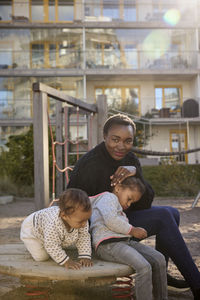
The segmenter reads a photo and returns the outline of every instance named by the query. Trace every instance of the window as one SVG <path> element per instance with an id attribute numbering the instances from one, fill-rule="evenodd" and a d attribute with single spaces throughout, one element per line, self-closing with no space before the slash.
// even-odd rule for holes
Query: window
<path id="1" fill-rule="evenodd" d="M 119 5 L 118 0 L 112 1 L 114 0 L 103 0 L 103 16 L 107 18 L 112 20 L 115 19 L 119 19 Z"/>
<path id="2" fill-rule="evenodd" d="M 134 115 L 139 115 L 140 113 L 139 89 L 138 87 L 119 87 L 121 88 L 113 87 L 99 87 L 95 89 L 96 98 L 96 100 L 99 95 L 106 95 L 107 97 L 108 109 L 115 109 L 121 111 L 127 112 Z"/>
<path id="3" fill-rule="evenodd" d="M 176 131 L 171 131 L 170 134 L 170 145 L 171 151 L 179 151 L 177 152 L 183 151 L 187 149 L 187 142 L 186 135 L 187 137 L 186 130 L 178 130 Z M 177 161 L 182 162 L 187 162 L 187 155 L 182 154 L 176 157 L 176 159 Z"/>
<path id="4" fill-rule="evenodd" d="M 135 2 L 137 1 L 124 0 L 124 21 L 132 22 L 137 20 L 137 16 L 136 13 L 137 12 L 136 8 L 136 4 Z"/>
<path id="5" fill-rule="evenodd" d="M 73 21 L 74 17 L 74 7 L 73 0 L 58 0 L 58 20 L 56 21 Z"/>
<path id="6" fill-rule="evenodd" d="M 89 21 L 90 20 L 94 20 L 95 16 L 97 21 L 109 21 L 122 20 L 130 22 L 133 22 L 137 20 L 137 15 L 136 0 L 92 0 L 94 1 L 89 0 L 85 0 L 85 19 Z"/>
<path id="7" fill-rule="evenodd" d="M 176 110 L 180 109 L 180 106 L 182 101 L 181 92 L 181 88 L 179 87 L 156 87 L 155 90 L 155 107 L 156 109 L 160 109 L 166 107 L 166 108 L 170 108 L 170 110 Z"/>
<path id="8" fill-rule="evenodd" d="M 0 90 L 0 118 L 3 119 L 9 118 L 13 117 L 13 92 L 8 90 Z"/>
<path id="9" fill-rule="evenodd" d="M 46 1 L 48 0 L 32 0 L 31 3 L 31 20 L 37 22 L 66 22 L 73 21 L 74 17 L 74 1 L 72 0 L 52 0 Z"/>
<path id="10" fill-rule="evenodd" d="M 1 45 L 0 56 L 0 69 L 6 69 L 12 66 L 13 56 L 13 51 L 11 47 L 5 45 Z"/>
<path id="11" fill-rule="evenodd" d="M 71 35 L 70 37 L 65 39 L 64 38 L 62 42 L 57 42 L 53 43 L 49 42 L 44 42 L 39 44 L 35 43 L 31 45 L 32 54 L 31 58 L 32 58 L 31 64 L 32 68 L 48 68 L 52 67 L 63 68 L 79 68 L 81 64 L 81 54 L 79 50 L 78 49 L 79 45 L 78 44 L 79 40 L 70 41 Z"/>
<path id="12" fill-rule="evenodd" d="M 126 44 L 124 47 L 125 55 L 125 62 L 126 68 L 137 69 L 138 67 L 138 52 L 136 46 L 135 44 L 135 46 L 131 44 L 130 45 Z"/>
<path id="13" fill-rule="evenodd" d="M 0 21 L 10 21 L 12 18 L 12 0 L 1 0 L 0 3 Z"/>
<path id="14" fill-rule="evenodd" d="M 56 9 L 55 0 L 49 0 L 48 15 L 48 20 L 51 21 L 55 21 L 56 19 Z"/>
<path id="15" fill-rule="evenodd" d="M 44 56 L 45 54 L 44 44 L 32 44 L 32 68 L 42 68 L 44 66 L 45 58 Z"/>
<path id="16" fill-rule="evenodd" d="M 32 0 L 31 3 L 31 20 L 34 21 L 44 21 L 44 5 L 43 0 Z"/>
<path id="17" fill-rule="evenodd" d="M 95 48 L 94 61 L 95 65 L 99 66 L 103 66 L 107 68 L 114 67 L 116 67 L 120 62 L 120 47 L 118 43 L 109 43 L 111 42 L 105 43 L 97 43 L 95 42 L 93 47 Z M 90 57 L 90 61 L 92 59 L 91 55 Z"/>

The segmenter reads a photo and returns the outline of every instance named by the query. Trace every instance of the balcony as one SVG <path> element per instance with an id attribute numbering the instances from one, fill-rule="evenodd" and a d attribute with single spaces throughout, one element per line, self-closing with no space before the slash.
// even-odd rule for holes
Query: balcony
<path id="1" fill-rule="evenodd" d="M 31 70 L 47 72 L 50 74 L 54 72 L 60 73 L 79 72 L 80 76 L 84 70 L 89 71 L 88 74 L 95 74 L 99 72 L 107 74 L 112 71 L 116 72 L 116 70 L 122 73 L 132 73 L 149 74 L 170 72 L 176 74 L 190 74 L 191 72 L 195 74 L 198 72 L 198 51 L 185 51 L 181 53 L 173 52 L 157 53 L 150 51 L 142 51 L 118 49 L 112 49 L 98 50 L 91 49 L 85 52 L 81 50 L 68 50 L 63 53 L 60 53 L 56 51 L 45 51 L 35 50 L 31 52 L 21 50 L 17 51 L 7 50 L 0 50 L 0 73 L 2 76 L 7 74 L 9 75 L 15 72 L 18 74 L 19 70 L 26 75 L 31 75 Z"/>
<path id="2" fill-rule="evenodd" d="M 178 105 L 175 106 L 170 108 L 168 107 L 164 107 L 160 109 L 152 108 L 151 111 L 148 116 L 149 116 L 150 119 L 179 119 L 183 118 L 194 119 L 195 121 L 195 117 L 199 122 L 200 112 L 200 99 L 195 99 L 197 100 L 190 98 L 192 99 L 187 99 L 183 102 L 182 106 Z"/>

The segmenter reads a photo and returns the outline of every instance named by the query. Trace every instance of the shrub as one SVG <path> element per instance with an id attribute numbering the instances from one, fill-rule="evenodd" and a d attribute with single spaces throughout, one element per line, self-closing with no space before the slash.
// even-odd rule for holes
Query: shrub
<path id="1" fill-rule="evenodd" d="M 144 178 L 151 184 L 155 192 L 155 196 L 177 196 L 182 197 L 195 196 L 198 192 L 200 188 L 199 181 L 200 183 L 200 170 L 199 165 L 179 165 L 175 163 L 169 165 L 166 164 L 157 166 L 143 166 L 143 172 Z"/>

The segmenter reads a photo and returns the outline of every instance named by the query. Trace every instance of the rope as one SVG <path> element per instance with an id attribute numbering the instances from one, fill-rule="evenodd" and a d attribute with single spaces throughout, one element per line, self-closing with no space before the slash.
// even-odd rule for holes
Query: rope
<path id="1" fill-rule="evenodd" d="M 146 155 L 157 156 L 172 156 L 176 155 L 187 154 L 200 151 L 200 148 L 191 149 L 189 150 L 185 150 L 177 152 L 178 151 L 172 152 L 161 152 L 157 151 L 145 150 L 134 147 L 133 146 L 132 151 L 135 153 Z"/>
<path id="2" fill-rule="evenodd" d="M 67 138 L 64 142 L 58 142 L 56 141 L 54 142 L 53 134 L 52 129 L 50 118 L 48 113 L 47 111 L 48 116 L 48 120 L 49 124 L 50 132 L 52 147 L 52 156 L 53 160 L 52 173 L 52 196 L 53 202 L 55 199 L 55 169 L 56 167 L 59 172 L 65 172 L 66 175 L 66 173 L 67 169 L 72 170 L 71 168 L 67 166 L 63 169 L 59 168 L 59 167 L 56 162 L 55 147 L 57 144 L 62 146 L 66 144 L 68 142 Z"/>

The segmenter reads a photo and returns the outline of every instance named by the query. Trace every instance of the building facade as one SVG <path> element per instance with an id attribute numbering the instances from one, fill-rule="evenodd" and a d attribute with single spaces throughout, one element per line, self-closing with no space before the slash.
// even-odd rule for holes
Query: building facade
<path id="1" fill-rule="evenodd" d="M 65 92 L 70 95 L 94 104 L 98 96 L 103 94 L 107 96 L 108 107 L 114 111 L 120 111 L 124 105 L 128 105 L 133 112 L 135 121 L 147 123 L 150 137 L 144 149 L 163 151 L 175 151 L 191 149 L 200 147 L 200 75 L 199 52 L 200 23 L 199 19 L 200 1 L 194 0 L 96 0 L 0 0 L 0 145 L 4 147 L 9 136 L 26 131 L 32 123 L 33 112 L 32 105 L 32 84 L 38 81 Z M 195 152 L 189 155 L 182 155 L 176 158 L 178 161 L 192 164 L 200 162 L 200 152 Z M 49 110 L 52 118 L 55 114 L 55 102 L 49 98 Z M 80 128 L 81 135 L 87 140 L 87 130 Z M 77 133 L 72 126 L 71 138 Z"/>

